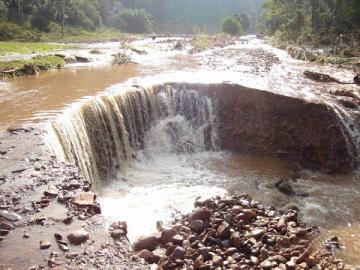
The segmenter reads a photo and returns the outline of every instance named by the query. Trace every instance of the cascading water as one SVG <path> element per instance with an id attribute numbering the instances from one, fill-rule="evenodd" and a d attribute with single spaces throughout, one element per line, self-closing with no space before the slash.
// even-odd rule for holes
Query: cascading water
<path id="1" fill-rule="evenodd" d="M 47 141 L 56 155 L 64 160 L 76 163 L 87 179 L 97 185 L 100 180 L 115 178 L 118 172 L 124 172 L 131 163 L 136 159 L 138 154 L 153 155 L 157 153 L 180 153 L 185 152 L 190 153 L 216 149 L 216 121 L 212 101 L 199 91 L 179 87 L 157 86 L 145 88 L 137 87 L 132 88 L 125 92 L 98 97 L 81 103 L 66 111 L 51 127 Z"/>
<path id="2" fill-rule="evenodd" d="M 306 144 L 303 149 L 299 141 L 294 141 L 307 130 L 314 130 L 319 133 L 327 131 L 328 123 L 349 117 L 332 105 L 322 106 L 315 104 L 310 105 L 311 114 L 307 117 L 308 105 L 296 99 L 274 96 L 264 92 L 226 84 L 211 85 L 172 83 L 143 88 L 134 87 L 124 92 L 109 93 L 79 103 L 66 110 L 51 127 L 47 140 L 57 157 L 77 164 L 87 179 L 99 188 L 99 199 L 103 216 L 112 221 L 125 220 L 129 227 L 129 238 L 133 241 L 137 236 L 154 232 L 156 221 L 169 222 L 177 211 L 186 213 L 192 210 L 194 198 L 246 192 L 267 205 L 282 206 L 291 200 L 304 209 L 305 219 L 308 223 L 332 227 L 341 224 L 354 222 L 353 216 L 359 216 L 355 200 L 344 200 L 360 190 L 356 176 L 346 178 L 351 184 L 341 184 L 345 180 L 312 181 L 300 179 L 294 186 L 295 191 L 306 191 L 310 197 L 289 197 L 271 188 L 272 184 L 280 179 L 289 178 L 290 165 L 285 161 L 263 156 L 248 156 L 222 151 L 227 142 L 232 139 L 234 143 L 243 143 L 239 138 L 234 141 L 232 137 L 248 133 L 259 137 L 258 144 L 272 146 L 275 142 L 286 143 L 287 136 L 294 135 L 288 146 L 294 146 L 295 152 L 305 152 L 315 146 L 321 160 L 336 157 L 336 154 L 348 152 L 356 155 L 357 150 L 353 144 L 356 135 L 351 122 L 346 121 L 340 125 L 333 125 L 334 135 L 340 138 L 336 142 L 348 142 L 345 147 L 336 148 L 337 144 L 333 144 L 334 149 L 327 154 L 328 147 L 322 148 L 321 137 L 313 140 L 311 136 L 306 136 Z M 290 130 L 277 119 L 285 119 L 289 124 L 301 121 L 300 130 L 291 125 Z M 318 123 L 318 118 L 325 122 L 323 130 Z M 264 124 L 270 123 L 269 128 L 259 128 Z M 255 129 L 258 133 L 251 133 L 251 129 Z M 333 189 L 342 191 L 334 194 Z M 283 115 L 284 106 L 288 109 Z M 271 118 L 279 114 L 280 118 Z"/>

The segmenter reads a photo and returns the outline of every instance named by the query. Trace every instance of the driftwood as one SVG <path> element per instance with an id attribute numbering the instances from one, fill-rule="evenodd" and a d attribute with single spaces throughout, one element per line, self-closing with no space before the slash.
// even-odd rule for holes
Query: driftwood
<path id="1" fill-rule="evenodd" d="M 332 77 L 329 75 L 315 72 L 306 70 L 304 73 L 303 73 L 306 78 L 316 81 L 320 82 L 327 83 L 333 82 L 341 84 L 353 84 L 356 82 L 342 82 L 337 79 Z"/>

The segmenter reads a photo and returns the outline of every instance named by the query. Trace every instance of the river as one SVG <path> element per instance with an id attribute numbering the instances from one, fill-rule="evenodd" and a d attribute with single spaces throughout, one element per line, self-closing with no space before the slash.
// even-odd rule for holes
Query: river
<path id="1" fill-rule="evenodd" d="M 348 264 L 360 265 L 360 211 L 358 204 L 360 197 L 360 178 L 357 172 L 346 175 L 328 175 L 310 171 L 302 170 L 293 186 L 295 190 L 307 193 L 308 197 L 289 197 L 268 187 L 278 180 L 290 177 L 293 172 L 294 164 L 282 159 L 266 156 L 207 150 L 176 154 L 167 149 L 172 142 L 165 143 L 164 126 L 159 125 L 148 133 L 145 150 L 136 153 L 136 160 L 127 167 L 116 179 L 102 183 L 99 189 L 103 215 L 110 221 L 122 219 L 129 223 L 129 235 L 132 240 L 140 235 L 153 232 L 157 221 L 169 222 L 176 211 L 188 212 L 192 209 L 194 198 L 247 192 L 259 201 L 279 207 L 289 202 L 295 203 L 300 207 L 302 216 L 307 223 L 320 226 L 325 235 L 338 235 L 344 247 L 338 255 Z M 321 100 L 334 104 L 328 93 L 337 90 L 338 85 L 324 86 L 301 78 L 304 68 L 329 73 L 345 81 L 350 81 L 353 76 L 351 72 L 331 66 L 311 64 L 293 60 L 285 53 L 251 37 L 224 48 L 219 48 L 191 55 L 184 50 L 172 50 L 175 41 L 169 42 L 165 39 L 133 41 L 133 45 L 148 52 L 145 56 L 133 53 L 133 63 L 119 66 L 111 64 L 111 56 L 119 45 L 115 43 L 88 45 L 84 48 L 65 52 L 72 54 L 79 54 L 91 57 L 87 52 L 91 49 L 100 49 L 104 56 L 96 56 L 92 63 L 67 65 L 65 69 L 41 73 L 37 76 L 32 76 L 6 80 L 0 83 L 0 128 L 24 124 L 44 123 L 58 119 L 70 120 L 66 114 L 79 104 L 96 96 L 122 91 L 126 85 L 159 83 L 159 81 L 214 82 L 229 81 L 265 90 L 313 100 Z M 170 121 L 177 123 L 183 129 L 181 134 L 190 136 L 189 140 L 198 146 L 196 130 L 192 134 L 184 119 L 175 118 Z M 343 117 L 345 125 L 350 125 L 348 118 Z M 354 143 L 358 144 L 359 137 L 354 136 Z M 341 86 L 342 89 L 352 89 L 352 86 Z M 358 134 L 356 129 L 351 132 Z"/>

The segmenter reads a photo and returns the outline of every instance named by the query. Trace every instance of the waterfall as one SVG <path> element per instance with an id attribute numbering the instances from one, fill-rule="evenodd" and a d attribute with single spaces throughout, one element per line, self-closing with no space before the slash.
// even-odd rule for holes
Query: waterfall
<path id="1" fill-rule="evenodd" d="M 86 179 L 98 186 L 99 181 L 117 177 L 117 173 L 124 171 L 140 152 L 146 155 L 153 155 L 159 153 L 189 153 L 217 149 L 216 122 L 212 100 L 200 89 L 195 90 L 185 84 L 173 84 L 148 87 L 133 87 L 128 90 L 97 97 L 81 102 L 66 110 L 55 122 L 51 123 L 46 141 L 56 156 L 64 161 L 75 163 L 79 167 Z"/>

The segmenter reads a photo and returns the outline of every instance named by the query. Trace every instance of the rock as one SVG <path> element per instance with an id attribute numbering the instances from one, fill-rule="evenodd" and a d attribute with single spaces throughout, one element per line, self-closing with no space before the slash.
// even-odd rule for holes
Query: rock
<path id="1" fill-rule="evenodd" d="M 254 238 L 258 239 L 266 233 L 267 232 L 263 229 L 256 229 L 252 231 L 251 230 L 251 234 Z"/>
<path id="2" fill-rule="evenodd" d="M 228 238 L 230 235 L 230 227 L 228 223 L 225 222 L 219 226 L 217 230 L 217 232 L 220 238 Z"/>
<path id="3" fill-rule="evenodd" d="M 260 263 L 260 267 L 265 270 L 269 270 L 272 269 L 273 264 L 268 260 L 266 260 Z"/>
<path id="4" fill-rule="evenodd" d="M 170 257 L 175 260 L 183 260 L 185 256 L 185 249 L 181 247 L 176 247 L 174 251 L 173 252 Z"/>
<path id="5" fill-rule="evenodd" d="M 286 218 L 283 218 L 279 219 L 279 220 L 276 227 L 278 231 L 282 231 L 283 229 L 287 227 L 287 223 Z"/>
<path id="6" fill-rule="evenodd" d="M 279 191 L 280 191 L 285 194 L 288 195 L 294 195 L 294 191 L 292 187 L 291 186 L 288 181 L 282 181 L 279 185 L 278 187 Z"/>
<path id="7" fill-rule="evenodd" d="M 17 221 L 21 219 L 21 216 L 14 212 L 9 211 L 5 210 L 1 211 L 0 212 L 0 217 L 4 218 L 10 221 Z"/>
<path id="8" fill-rule="evenodd" d="M 204 231 L 205 227 L 205 223 L 201 220 L 193 220 L 190 224 L 190 228 L 191 228 L 197 232 L 201 232 Z"/>
<path id="9" fill-rule="evenodd" d="M 165 244 L 172 241 L 173 237 L 177 234 L 177 231 L 175 229 L 171 228 L 172 229 L 166 229 L 161 232 L 161 241 L 164 245 Z"/>
<path id="10" fill-rule="evenodd" d="M 62 250 L 64 252 L 68 252 L 70 249 L 67 245 L 60 243 L 62 244 L 58 244 L 58 245 L 61 251 Z"/>
<path id="11" fill-rule="evenodd" d="M 70 242 L 71 243 L 75 245 L 79 245 L 85 242 L 89 239 L 89 234 L 86 230 L 82 229 L 75 231 L 69 234 L 67 237 Z"/>
<path id="12" fill-rule="evenodd" d="M 233 232 L 230 237 L 230 241 L 232 245 L 238 248 L 241 248 L 242 246 L 243 239 L 241 237 L 239 232 Z"/>
<path id="13" fill-rule="evenodd" d="M 205 208 L 199 208 L 192 212 L 190 216 L 190 222 L 197 220 L 200 220 L 206 223 L 209 221 L 211 214 L 209 209 Z"/>
<path id="14" fill-rule="evenodd" d="M 360 74 L 356 75 L 354 78 L 354 82 L 355 84 L 360 86 Z"/>
<path id="15" fill-rule="evenodd" d="M 55 186 L 50 186 L 47 191 L 44 192 L 44 195 L 50 197 L 55 197 L 57 196 L 59 191 L 58 190 Z"/>
<path id="16" fill-rule="evenodd" d="M 68 216 L 70 217 L 65 218 L 63 221 L 64 224 L 68 225 L 73 222 L 73 216 Z"/>
<path id="17" fill-rule="evenodd" d="M 55 233 L 54 236 L 56 240 L 57 241 L 61 241 L 63 238 L 61 234 L 57 233 Z"/>
<path id="18" fill-rule="evenodd" d="M 122 229 L 117 229 L 111 232 L 111 237 L 114 239 L 119 239 L 127 235 L 126 234 Z"/>
<path id="19" fill-rule="evenodd" d="M 270 261 L 274 261 L 280 264 L 281 263 L 286 263 L 287 261 L 283 256 L 279 255 L 274 255 L 276 256 L 269 257 L 268 260 Z"/>
<path id="20" fill-rule="evenodd" d="M 4 236 L 8 235 L 10 231 L 9 230 L 1 229 L 0 230 L 0 236 Z"/>
<path id="21" fill-rule="evenodd" d="M 89 58 L 81 56 L 75 56 L 76 62 L 83 63 L 87 63 L 92 61 L 89 59 Z"/>
<path id="22" fill-rule="evenodd" d="M 77 194 L 73 199 L 74 204 L 78 205 L 79 206 L 89 206 L 93 205 L 96 197 L 94 193 L 92 192 L 81 192 Z"/>
<path id="23" fill-rule="evenodd" d="M 297 205 L 293 203 L 289 203 L 279 209 L 279 212 L 282 213 L 286 213 L 290 210 L 300 211 L 299 210 L 299 209 Z"/>
<path id="24" fill-rule="evenodd" d="M 155 250 L 155 249 L 160 243 L 160 239 L 155 236 L 151 236 L 153 235 L 149 236 L 143 236 L 138 238 L 133 244 L 133 248 L 136 252 L 140 251 L 144 249 L 151 251 Z"/>
<path id="25" fill-rule="evenodd" d="M 222 257 L 215 255 L 212 259 L 213 265 L 217 266 L 221 266 L 223 265 L 223 261 Z"/>
<path id="26" fill-rule="evenodd" d="M 297 258 L 295 257 L 293 257 L 290 259 L 291 260 L 287 262 L 286 265 L 287 270 L 292 270 L 296 269 L 296 262 Z"/>
<path id="27" fill-rule="evenodd" d="M 147 263 L 152 264 L 157 264 L 159 262 L 160 258 L 160 256 L 156 255 L 152 252 L 148 250 L 144 249 L 138 253 L 138 256 L 146 261 Z"/>
<path id="28" fill-rule="evenodd" d="M 70 64 L 75 63 L 77 62 L 76 58 L 73 56 L 67 56 L 63 58 L 66 64 Z"/>
<path id="29" fill-rule="evenodd" d="M 50 242 L 43 240 L 39 242 L 40 246 L 40 250 L 41 248 L 42 250 L 50 248 L 51 244 Z"/>
<path id="30" fill-rule="evenodd" d="M 0 229 L 7 230 L 9 230 L 9 232 L 12 228 L 11 224 L 10 224 L 6 222 L 0 222 Z"/>

